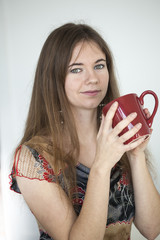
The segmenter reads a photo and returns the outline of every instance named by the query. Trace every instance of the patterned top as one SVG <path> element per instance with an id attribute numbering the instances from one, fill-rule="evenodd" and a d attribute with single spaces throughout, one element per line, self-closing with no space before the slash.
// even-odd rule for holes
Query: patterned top
<path id="1" fill-rule="evenodd" d="M 106 225 L 106 229 L 112 224 L 120 223 L 124 223 L 129 224 L 132 220 L 135 214 L 135 208 L 133 190 L 132 185 L 130 184 L 126 174 L 122 172 L 122 171 L 119 167 L 115 166 L 111 171 L 110 182 L 109 204 L 108 207 L 108 215 Z M 55 174 L 53 170 L 45 158 L 36 151 L 28 146 L 22 145 L 19 150 L 17 156 L 18 160 L 14 161 L 13 169 L 10 175 L 10 189 L 18 193 L 21 193 L 16 180 L 16 175 L 21 177 L 25 177 L 31 179 L 37 179 L 41 181 L 44 180 L 50 182 L 56 182 Z M 77 195 L 73 190 L 73 206 L 77 215 L 79 215 L 84 201 L 87 184 L 90 169 L 82 164 L 80 163 L 76 166 L 77 186 L 76 192 L 78 191 Z M 40 240 L 53 240 L 45 231 L 38 221 L 40 232 Z M 62 187 L 65 191 L 65 189 L 62 172 L 60 171 L 58 175 L 59 180 Z"/>

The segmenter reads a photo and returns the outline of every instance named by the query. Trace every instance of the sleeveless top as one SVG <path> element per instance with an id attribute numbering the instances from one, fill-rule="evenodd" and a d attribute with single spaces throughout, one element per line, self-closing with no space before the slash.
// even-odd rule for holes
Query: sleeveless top
<path id="1" fill-rule="evenodd" d="M 120 223 L 130 224 L 132 221 L 135 214 L 135 208 L 133 188 L 129 181 L 126 173 L 122 172 L 121 167 L 116 166 L 111 170 L 110 181 L 110 188 L 108 210 L 108 215 L 106 223 L 106 228 L 113 224 Z M 10 189 L 17 193 L 21 193 L 16 180 L 16 176 L 24 177 L 30 179 L 37 179 L 41 181 L 47 181 L 51 183 L 56 183 L 56 178 L 54 172 L 50 165 L 45 158 L 34 149 L 26 145 L 22 145 L 18 150 L 18 160 L 14 162 L 11 174 L 9 175 L 10 179 Z M 75 166 L 76 174 L 76 194 L 73 190 L 73 206 L 78 217 L 81 210 L 85 196 L 88 178 L 90 169 L 84 165 L 79 163 Z M 40 240 L 53 240 L 45 231 L 39 222 L 37 221 L 39 227 L 40 233 Z M 65 185 L 63 179 L 63 175 L 60 170 L 58 177 L 61 186 L 65 191 Z"/>

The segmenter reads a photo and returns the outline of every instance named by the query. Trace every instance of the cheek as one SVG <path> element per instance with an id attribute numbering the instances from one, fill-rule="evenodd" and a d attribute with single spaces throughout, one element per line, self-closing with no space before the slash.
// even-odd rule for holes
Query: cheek
<path id="1" fill-rule="evenodd" d="M 103 87 L 103 88 L 106 93 L 108 88 L 109 82 L 109 76 L 108 74 L 105 78 L 104 76 Z"/>
<path id="2" fill-rule="evenodd" d="M 78 91 L 80 87 L 80 79 L 78 77 L 72 76 L 68 76 L 67 78 L 66 76 L 65 85 L 65 90 L 66 94 L 68 93 L 72 93 L 71 94 Z"/>

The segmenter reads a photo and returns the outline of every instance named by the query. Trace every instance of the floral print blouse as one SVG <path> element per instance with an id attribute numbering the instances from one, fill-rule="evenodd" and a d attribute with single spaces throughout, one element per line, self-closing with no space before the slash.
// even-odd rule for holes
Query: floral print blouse
<path id="1" fill-rule="evenodd" d="M 135 214 L 135 209 L 133 189 L 127 177 L 126 173 L 122 172 L 122 171 L 119 167 L 115 166 L 111 171 L 110 182 L 109 204 L 108 207 L 108 216 L 106 222 L 106 228 L 117 223 L 130 224 Z M 33 179 L 37 179 L 41 181 L 47 181 L 52 183 L 56 183 L 56 178 L 53 170 L 45 158 L 36 151 L 28 146 L 22 145 L 18 150 L 17 156 L 18 160 L 14 162 L 13 168 L 10 177 L 10 189 L 18 193 L 21 193 L 16 180 L 16 175 L 22 177 Z M 77 215 L 79 215 L 84 201 L 87 184 L 90 169 L 82 164 L 80 162 L 76 167 L 77 185 L 78 195 L 73 190 L 73 206 Z M 37 221 L 39 226 L 40 234 L 40 240 L 53 240 L 45 231 L 39 222 Z M 61 185 L 64 190 L 63 176 L 60 170 L 58 177 Z"/>

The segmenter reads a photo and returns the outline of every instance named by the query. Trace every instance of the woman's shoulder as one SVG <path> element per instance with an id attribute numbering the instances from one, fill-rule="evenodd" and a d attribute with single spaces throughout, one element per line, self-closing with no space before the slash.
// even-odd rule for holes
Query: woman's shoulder
<path id="1" fill-rule="evenodd" d="M 58 174 L 55 174 L 54 170 L 53 165 L 51 166 L 50 162 L 52 157 L 46 150 L 45 152 L 45 147 L 40 144 L 35 144 L 35 140 L 34 138 L 34 142 L 30 141 L 26 142 L 18 147 L 15 152 L 14 157 L 14 161 L 11 173 L 9 176 L 10 178 L 10 189 L 20 193 L 18 189 L 16 178 L 17 176 L 19 177 L 23 177 L 27 178 L 31 180 L 35 179 L 40 180 L 40 181 L 45 180 L 49 182 L 56 182 L 57 178 L 57 176 L 60 177 L 61 175 L 61 170 L 59 170 Z"/>
<path id="2" fill-rule="evenodd" d="M 37 149 L 33 148 L 32 148 L 28 145 L 23 144 L 20 148 L 18 154 L 18 155 L 16 158 L 16 172 L 18 176 L 28 177 L 29 178 L 42 180 L 46 180 L 50 182 L 56 180 L 55 177 L 54 171 L 50 164 L 48 160 L 49 156 L 50 158 L 49 154 L 45 153 L 45 151 L 38 152 Z M 48 158 L 47 157 L 48 154 Z"/>

